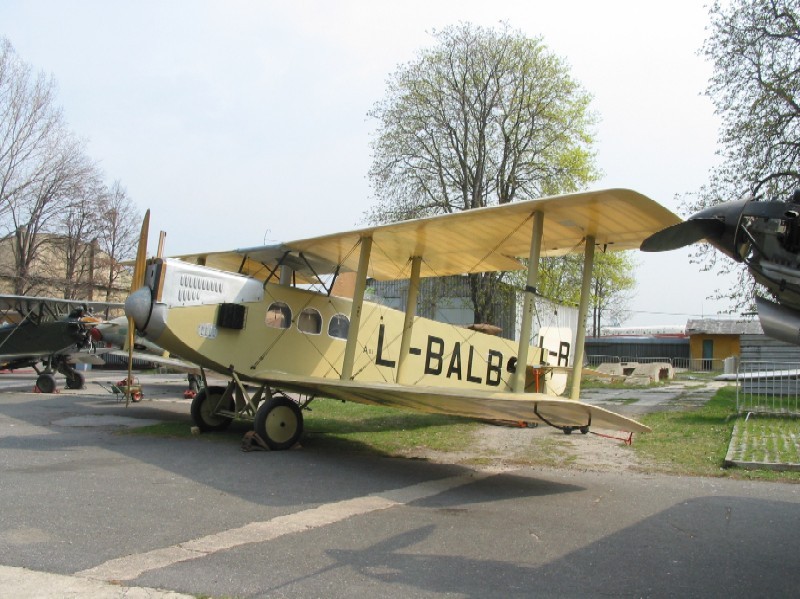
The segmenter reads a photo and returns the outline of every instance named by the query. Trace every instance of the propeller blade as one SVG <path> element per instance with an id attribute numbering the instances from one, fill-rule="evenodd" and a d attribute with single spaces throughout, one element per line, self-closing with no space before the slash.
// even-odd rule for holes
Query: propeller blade
<path id="1" fill-rule="evenodd" d="M 147 247 L 149 228 L 150 210 L 148 209 L 145 214 L 142 225 L 138 245 L 133 278 L 131 284 L 131 292 L 144 285 L 144 281 L 146 269 Z"/>
<path id="2" fill-rule="evenodd" d="M 131 282 L 131 293 L 144 285 L 146 272 L 147 245 L 149 230 L 150 209 L 148 209 L 145 214 L 142 225 L 138 244 L 133 276 Z M 128 352 L 128 367 L 127 376 L 126 407 L 128 406 L 131 399 L 131 390 L 133 385 L 132 370 L 132 363 L 135 338 L 135 323 L 133 318 L 128 318 L 128 334 L 127 338 Z"/>
<path id="3" fill-rule="evenodd" d="M 657 252 L 673 250 L 689 245 L 704 239 L 719 237 L 725 231 L 725 223 L 715 218 L 695 218 L 671 226 L 652 235 L 643 242 L 640 249 L 646 252 Z"/>

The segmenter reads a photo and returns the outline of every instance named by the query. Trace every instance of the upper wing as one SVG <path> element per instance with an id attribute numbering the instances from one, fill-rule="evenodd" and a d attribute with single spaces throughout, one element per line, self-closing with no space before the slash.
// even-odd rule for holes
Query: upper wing
<path id="1" fill-rule="evenodd" d="M 184 260 L 220 269 L 255 276 L 266 275 L 281 261 L 308 279 L 316 275 L 357 269 L 359 257 L 358 244 L 362 238 L 371 237 L 373 241 L 369 276 L 380 281 L 409 277 L 409 259 L 422 255 L 421 277 L 479 272 L 516 270 L 522 267 L 519 258 L 528 258 L 531 242 L 532 218 L 536 211 L 544 214 L 542 256 L 555 256 L 582 250 L 582 242 L 588 234 L 594 237 L 597 244 L 611 250 L 637 249 L 650 235 L 680 221 L 679 217 L 646 196 L 630 190 L 612 189 L 601 191 L 554 196 L 385 225 L 268 246 L 180 256 Z"/>
<path id="2" fill-rule="evenodd" d="M 632 432 L 650 432 L 650 428 L 636 421 L 598 407 L 572 400 L 536 393 L 503 393 L 433 387 L 407 386 L 390 383 L 368 383 L 309 377 L 297 377 L 273 372 L 266 381 L 280 388 L 301 393 L 367 404 L 411 409 L 424 412 L 444 414 L 484 420 L 499 420 L 519 422 L 542 422 L 550 425 L 583 427 L 588 426 Z"/>
<path id="3" fill-rule="evenodd" d="M 76 310 L 83 309 L 90 313 L 103 311 L 107 309 L 114 310 L 120 310 L 124 309 L 124 304 L 120 303 L 86 301 L 82 300 L 71 300 L 60 298 L 39 297 L 12 295 L 0 295 L 0 318 L 7 323 L 15 324 L 25 320 L 32 320 L 37 323 L 53 321 L 64 317 Z"/>

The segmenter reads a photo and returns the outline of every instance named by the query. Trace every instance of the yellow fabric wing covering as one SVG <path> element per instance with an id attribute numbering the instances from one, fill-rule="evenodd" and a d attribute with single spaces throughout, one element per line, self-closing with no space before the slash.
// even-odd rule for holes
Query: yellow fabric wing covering
<path id="1" fill-rule="evenodd" d="M 599 428 L 632 432 L 651 432 L 650 428 L 636 421 L 604 409 L 577 401 L 536 393 L 519 393 L 491 392 L 433 387 L 407 386 L 391 383 L 372 383 L 357 381 L 346 381 L 309 377 L 298 377 L 281 373 L 270 373 L 264 380 L 278 388 L 295 392 L 372 405 L 378 405 L 485 420 L 544 423 L 554 425 Z"/>
<path id="2" fill-rule="evenodd" d="M 409 260 L 415 256 L 422 256 L 421 276 L 425 277 L 480 272 L 517 270 L 523 267 L 519 259 L 528 257 L 531 243 L 532 217 L 536 211 L 544 213 L 542 256 L 554 256 L 583 251 L 582 242 L 587 235 L 592 235 L 599 247 L 607 251 L 638 249 L 642 241 L 654 233 L 682 221 L 675 214 L 642 194 L 627 189 L 611 189 L 549 197 L 378 226 L 273 245 L 227 251 L 178 256 L 186 261 L 224 270 L 263 278 L 282 260 L 306 279 L 318 275 L 357 270 L 359 256 L 358 245 L 361 238 L 372 237 L 373 245 L 370 260 L 369 276 L 379 280 L 408 279 L 410 271 Z"/>

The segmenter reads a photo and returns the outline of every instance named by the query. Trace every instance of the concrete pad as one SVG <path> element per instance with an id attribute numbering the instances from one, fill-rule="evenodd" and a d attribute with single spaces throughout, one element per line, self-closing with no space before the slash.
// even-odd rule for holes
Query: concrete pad
<path id="1" fill-rule="evenodd" d="M 83 416 L 74 416 L 51 422 L 53 425 L 67 427 L 96 427 L 115 426 L 133 428 L 147 426 L 159 423 L 163 421 L 152 419 L 147 419 L 108 415 L 87 415 Z"/>

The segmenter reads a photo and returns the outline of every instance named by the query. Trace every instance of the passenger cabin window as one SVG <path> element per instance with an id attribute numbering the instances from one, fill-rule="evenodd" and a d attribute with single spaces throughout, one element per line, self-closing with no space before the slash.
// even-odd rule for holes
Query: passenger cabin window
<path id="1" fill-rule="evenodd" d="M 282 302 L 274 302 L 269 307 L 267 311 L 265 321 L 267 326 L 272 328 L 287 329 L 291 325 L 292 313 L 290 307 L 286 304 Z"/>
<path id="2" fill-rule="evenodd" d="M 321 333 L 322 325 L 322 318 L 319 312 L 313 308 L 306 308 L 300 314 L 297 325 L 299 330 L 305 333 L 317 335 Z"/>
<path id="3" fill-rule="evenodd" d="M 349 321 L 348 317 L 342 314 L 338 314 L 331 318 L 328 329 L 328 335 L 333 338 L 346 339 L 349 331 Z"/>

